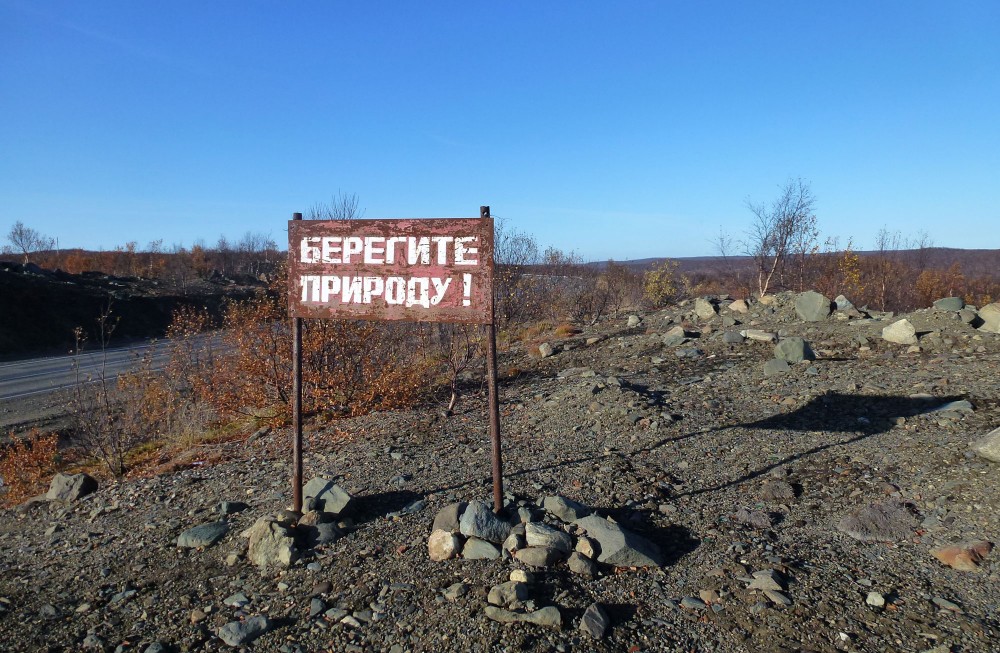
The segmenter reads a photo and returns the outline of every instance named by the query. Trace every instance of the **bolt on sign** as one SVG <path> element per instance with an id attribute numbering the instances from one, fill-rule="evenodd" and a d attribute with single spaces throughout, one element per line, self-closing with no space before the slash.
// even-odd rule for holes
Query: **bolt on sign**
<path id="1" fill-rule="evenodd" d="M 293 317 L 422 321 L 482 324 L 491 323 L 493 240 L 493 219 L 400 219 L 309 221 L 289 220 L 289 291 L 290 313 Z"/>

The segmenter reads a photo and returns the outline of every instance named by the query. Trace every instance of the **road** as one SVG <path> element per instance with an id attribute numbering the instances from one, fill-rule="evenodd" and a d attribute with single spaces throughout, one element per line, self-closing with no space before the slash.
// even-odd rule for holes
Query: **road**
<path id="1" fill-rule="evenodd" d="M 143 343 L 117 348 L 109 348 L 105 352 L 95 351 L 84 352 L 76 356 L 61 356 L 23 360 L 0 364 L 0 401 L 12 400 L 50 393 L 73 386 L 77 383 L 100 378 L 102 371 L 106 380 L 113 381 L 122 373 L 135 368 L 146 356 L 150 356 L 153 369 L 163 369 L 168 359 L 168 343 L 164 341 Z"/>

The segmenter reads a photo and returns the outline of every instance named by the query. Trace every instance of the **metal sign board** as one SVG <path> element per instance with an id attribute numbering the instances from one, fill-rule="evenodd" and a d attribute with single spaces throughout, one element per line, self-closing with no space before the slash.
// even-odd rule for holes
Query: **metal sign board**
<path id="1" fill-rule="evenodd" d="M 493 248 L 494 227 L 492 217 L 442 219 L 381 219 L 314 221 L 293 220 L 288 222 L 289 244 L 289 309 L 291 317 L 416 321 L 485 324 L 491 323 Z"/>

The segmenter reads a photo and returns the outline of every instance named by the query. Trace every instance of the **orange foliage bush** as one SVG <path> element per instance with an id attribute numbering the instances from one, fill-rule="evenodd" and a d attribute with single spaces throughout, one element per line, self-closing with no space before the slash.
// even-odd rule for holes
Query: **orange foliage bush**
<path id="1" fill-rule="evenodd" d="M 42 434 L 36 429 L 31 432 L 30 438 L 18 439 L 11 434 L 12 443 L 5 452 L 0 453 L 0 474 L 7 490 L 0 499 L 5 506 L 16 505 L 31 497 L 41 493 L 45 490 L 47 481 L 56 471 L 56 464 L 58 437 L 54 434 Z"/>
<path id="2" fill-rule="evenodd" d="M 303 408 L 306 413 L 323 412 L 354 416 L 372 411 L 410 405 L 426 392 L 431 372 L 439 362 L 424 354 L 424 334 L 418 326 L 405 324 L 323 319 L 303 321 Z M 251 416 L 276 424 L 287 422 L 290 416 L 292 370 L 291 331 L 285 303 L 286 279 L 284 272 L 276 278 L 271 291 L 249 300 L 228 305 L 223 320 L 221 336 L 224 346 L 197 360 L 194 349 L 175 350 L 169 374 L 184 381 L 184 390 L 195 400 L 208 402 L 221 418 Z M 212 327 L 207 315 L 187 312 L 177 315 L 171 337 L 189 336 Z"/>

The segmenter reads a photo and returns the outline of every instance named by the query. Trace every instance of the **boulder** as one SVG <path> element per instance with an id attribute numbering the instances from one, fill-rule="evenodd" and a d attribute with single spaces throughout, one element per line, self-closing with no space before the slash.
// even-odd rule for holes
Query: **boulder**
<path id="1" fill-rule="evenodd" d="M 580 623 L 580 629 L 592 638 L 598 640 L 603 638 L 610 624 L 610 619 L 607 613 L 601 605 L 597 603 L 593 603 L 586 609 Z"/>
<path id="2" fill-rule="evenodd" d="M 474 537 L 470 537 L 466 542 L 462 550 L 462 558 L 469 560 L 476 560 L 480 559 L 493 560 L 499 559 L 501 554 L 499 548 L 493 543 Z"/>
<path id="3" fill-rule="evenodd" d="M 525 583 L 517 581 L 507 581 L 490 589 L 487 600 L 489 604 L 497 606 L 506 607 L 516 602 L 523 602 L 529 599 L 529 588 Z"/>
<path id="4" fill-rule="evenodd" d="M 560 549 L 547 546 L 530 546 L 517 550 L 514 554 L 515 559 L 531 567 L 548 567 L 553 565 L 566 557 L 566 553 Z"/>
<path id="5" fill-rule="evenodd" d="M 908 320 L 904 318 L 893 323 L 882 330 L 882 335 L 883 339 L 889 342 L 906 345 L 914 345 L 918 343 L 915 328 Z"/>
<path id="6" fill-rule="evenodd" d="M 837 311 L 848 311 L 855 308 L 852 302 L 848 299 L 842 294 L 836 297 L 834 301 L 834 305 Z"/>
<path id="7" fill-rule="evenodd" d="M 591 514 L 591 509 L 582 504 L 561 496 L 555 495 L 542 498 L 542 507 L 548 512 L 565 522 L 569 523 Z"/>
<path id="8" fill-rule="evenodd" d="M 549 606 L 530 612 L 515 612 L 491 605 L 486 605 L 485 614 L 489 619 L 502 623 L 527 623 L 560 629 L 562 624 L 561 614 L 556 606 Z"/>
<path id="9" fill-rule="evenodd" d="M 221 627 L 218 632 L 219 638 L 228 645 L 234 647 L 240 647 L 251 642 L 271 629 L 272 624 L 266 615 L 258 615 L 242 621 L 236 621 L 228 623 Z"/>
<path id="10" fill-rule="evenodd" d="M 269 516 L 264 516 L 242 534 L 249 539 L 247 558 L 260 569 L 265 570 L 272 567 L 289 568 L 298 557 L 299 553 L 296 544 L 293 529 L 287 524 Z"/>
<path id="11" fill-rule="evenodd" d="M 740 334 L 746 338 L 752 340 L 764 342 L 773 342 L 777 340 L 777 334 L 772 332 L 758 329 L 748 329 L 740 331 Z"/>
<path id="12" fill-rule="evenodd" d="M 666 332 L 662 337 L 663 344 L 668 347 L 682 344 L 688 336 L 687 332 L 680 326 L 675 326 Z"/>
<path id="13" fill-rule="evenodd" d="M 303 497 L 305 506 L 310 510 L 316 510 L 339 515 L 346 512 L 352 499 L 351 495 L 330 480 L 320 477 L 316 477 L 309 481 L 303 488 Z"/>
<path id="14" fill-rule="evenodd" d="M 449 531 L 445 530 L 435 530 L 431 534 L 428 540 L 428 553 L 431 560 L 436 561 L 441 561 L 457 557 L 459 551 L 461 547 L 461 540 L 455 535 Z"/>
<path id="15" fill-rule="evenodd" d="M 746 338 L 740 332 L 736 331 L 727 331 L 722 334 L 722 339 L 725 344 L 729 344 L 733 345 L 738 344 L 742 344 Z"/>
<path id="16" fill-rule="evenodd" d="M 776 346 L 774 352 L 775 358 L 786 361 L 790 363 L 797 363 L 806 360 L 814 360 L 815 356 L 808 342 L 800 337 L 789 337 L 781 340 Z"/>
<path id="17" fill-rule="evenodd" d="M 576 525 L 586 532 L 587 536 L 598 542 L 601 551 L 596 561 L 617 567 L 647 567 L 663 565 L 663 556 L 660 550 L 655 544 L 644 538 L 623 528 L 619 525 L 597 515 L 591 515 L 575 521 Z"/>
<path id="18" fill-rule="evenodd" d="M 931 550 L 931 554 L 942 563 L 960 571 L 976 571 L 981 563 L 993 548 L 992 543 L 987 541 L 978 541 L 958 545 L 942 547 Z"/>
<path id="19" fill-rule="evenodd" d="M 700 319 L 705 320 L 710 319 L 716 315 L 717 309 L 715 305 L 708 299 L 699 297 L 695 299 L 694 312 Z"/>
<path id="20" fill-rule="evenodd" d="M 555 351 L 553 347 L 550 343 L 545 342 L 538 345 L 538 350 L 540 358 L 546 358 L 554 355 Z"/>
<path id="21" fill-rule="evenodd" d="M 737 313 L 744 314 L 748 312 L 749 308 L 745 300 L 741 299 L 737 299 L 729 304 L 728 308 L 732 311 Z"/>
<path id="22" fill-rule="evenodd" d="M 489 505 L 481 501 L 471 501 L 460 518 L 460 533 L 467 537 L 476 537 L 500 545 L 509 535 L 511 528 L 510 524 L 496 516 Z"/>
<path id="23" fill-rule="evenodd" d="M 994 333 L 1000 333 L 1000 301 L 981 307 L 978 312 L 978 316 L 982 323 L 978 328 L 983 331 Z"/>
<path id="24" fill-rule="evenodd" d="M 572 551 L 573 547 L 572 538 L 566 533 L 544 524 L 530 522 L 525 525 L 525 538 L 526 542 L 529 547 L 538 546 L 554 548 L 568 554 Z"/>
<path id="25" fill-rule="evenodd" d="M 997 428 L 980 438 L 972 444 L 971 449 L 981 457 L 991 461 L 1000 463 L 1000 428 Z"/>
<path id="26" fill-rule="evenodd" d="M 53 478 L 45 498 L 51 501 L 73 502 L 98 490 L 98 483 L 94 478 L 85 473 L 70 475 L 58 473 Z"/>
<path id="27" fill-rule="evenodd" d="M 627 323 L 627 328 L 632 328 L 640 325 L 642 321 L 638 315 L 633 314 L 628 316 Z"/>
<path id="28" fill-rule="evenodd" d="M 177 539 L 176 544 L 177 548 L 197 548 L 208 547 L 216 543 L 226 535 L 229 529 L 229 525 L 223 521 L 218 521 L 200 525 L 183 532 Z"/>
<path id="29" fill-rule="evenodd" d="M 892 542 L 909 539 L 919 524 L 909 505 L 895 500 L 881 503 L 869 504 L 844 517 L 837 525 L 838 530 L 857 540 L 865 542 Z"/>
<path id="30" fill-rule="evenodd" d="M 432 531 L 442 530 L 455 533 L 460 531 L 460 519 L 462 514 L 467 506 L 466 502 L 456 502 L 448 505 L 441 509 L 435 516 L 432 527 Z"/>
<path id="31" fill-rule="evenodd" d="M 771 359 L 764 364 L 763 371 L 765 377 L 773 377 L 782 375 L 790 371 L 790 367 L 787 361 L 780 359 Z"/>
<path id="32" fill-rule="evenodd" d="M 962 310 L 965 306 L 963 299 L 959 297 L 945 297 L 937 300 L 933 302 L 933 308 L 938 311 L 955 312 Z"/>
<path id="33" fill-rule="evenodd" d="M 807 322 L 816 322 L 824 320 L 829 316 L 831 312 L 832 302 L 826 297 L 821 294 L 814 291 L 806 291 L 798 295 L 795 300 L 795 310 L 800 319 Z"/>

